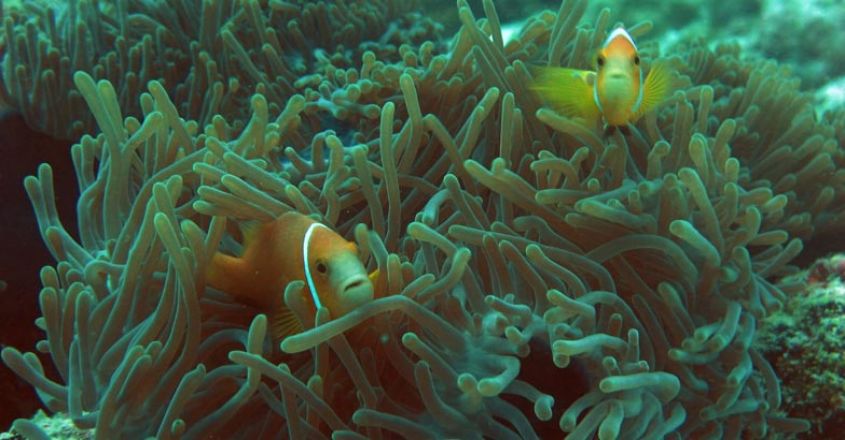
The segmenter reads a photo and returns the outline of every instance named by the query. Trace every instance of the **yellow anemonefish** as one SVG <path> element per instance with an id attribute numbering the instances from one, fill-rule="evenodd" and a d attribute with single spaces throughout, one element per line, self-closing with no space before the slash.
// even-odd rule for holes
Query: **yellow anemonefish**
<path id="1" fill-rule="evenodd" d="M 593 128 L 601 115 L 610 131 L 618 126 L 623 129 L 657 107 L 671 92 L 672 80 L 667 62 L 655 62 L 644 80 L 637 48 L 629 33 L 620 27 L 610 33 L 597 55 L 595 72 L 568 68 L 552 67 L 538 68 L 531 88 L 556 111 L 567 117 L 575 119 Z"/>
<path id="2" fill-rule="evenodd" d="M 207 281 L 209 285 L 232 295 L 238 299 L 262 309 L 270 319 L 271 334 L 277 339 L 303 331 L 302 326 L 291 310 L 287 308 L 283 298 L 285 286 L 292 280 L 304 280 L 310 295 L 310 302 L 316 308 L 327 307 L 333 317 L 339 317 L 374 298 L 373 280 L 377 275 L 377 271 L 369 276 L 359 258 L 356 245 L 346 240 L 328 227 L 298 212 L 287 212 L 271 222 L 244 228 L 244 250 L 240 258 L 216 252 L 207 271 Z"/>

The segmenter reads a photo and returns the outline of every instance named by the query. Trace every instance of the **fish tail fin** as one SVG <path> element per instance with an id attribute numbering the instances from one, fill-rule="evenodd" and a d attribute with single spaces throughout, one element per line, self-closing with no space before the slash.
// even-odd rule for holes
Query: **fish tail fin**
<path id="1" fill-rule="evenodd" d="M 218 252 L 213 257 L 206 271 L 206 281 L 207 285 L 224 292 L 236 298 L 240 301 L 256 307 L 266 303 L 266 289 L 262 286 L 256 288 L 255 273 L 247 259 L 228 255 Z"/>
<path id="2" fill-rule="evenodd" d="M 259 227 L 256 222 L 240 222 L 239 227 L 244 238 L 242 246 L 241 256 L 228 255 L 218 251 L 213 256 L 206 270 L 206 283 L 216 289 L 238 296 L 243 296 L 244 288 L 249 285 L 250 271 L 247 262 L 249 258 L 248 251 L 252 248 L 251 244 L 255 242 Z"/>
<path id="3" fill-rule="evenodd" d="M 673 70 L 670 64 L 667 60 L 656 60 L 652 65 L 645 80 L 642 100 L 639 107 L 632 118 L 632 123 L 644 115 L 654 110 L 670 96 L 674 92 L 675 82 Z"/>
<path id="4" fill-rule="evenodd" d="M 546 103 L 555 111 L 568 118 L 578 120 L 585 125 L 593 126 L 599 117 L 599 110 L 594 97 L 595 74 L 589 71 L 558 67 L 543 67 L 535 66 L 530 70 L 534 77 L 529 87 L 542 101 Z"/>
<path id="5" fill-rule="evenodd" d="M 269 311 L 269 329 L 274 341 L 280 341 L 290 335 L 301 333 L 305 329 L 293 311 L 281 304 L 279 304 L 272 307 L 272 310 Z"/>
<path id="6" fill-rule="evenodd" d="M 234 294 L 239 290 L 238 286 L 242 284 L 243 274 L 246 269 L 244 266 L 244 261 L 240 258 L 217 252 L 213 256 L 211 261 L 206 271 L 206 280 L 207 284 L 216 289 Z"/>
<path id="7" fill-rule="evenodd" d="M 247 258 L 251 258 L 251 254 L 255 252 L 256 247 L 255 244 L 259 241 L 262 225 L 255 221 L 243 221 L 238 224 L 242 237 L 242 257 Z"/>

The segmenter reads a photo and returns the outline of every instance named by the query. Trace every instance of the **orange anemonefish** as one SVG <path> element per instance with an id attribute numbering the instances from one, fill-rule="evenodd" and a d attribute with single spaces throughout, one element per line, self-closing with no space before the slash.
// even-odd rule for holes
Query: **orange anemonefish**
<path id="1" fill-rule="evenodd" d="M 338 317 L 373 299 L 374 293 L 373 282 L 378 272 L 368 275 L 359 257 L 356 244 L 346 240 L 328 227 L 298 212 L 287 212 L 271 222 L 244 227 L 244 249 L 240 258 L 216 252 L 207 271 L 207 281 L 209 285 L 232 295 L 246 303 L 259 307 L 269 316 L 271 332 L 274 338 L 281 339 L 304 329 L 291 310 L 287 308 L 283 298 L 285 286 L 292 280 L 304 280 L 313 306 L 328 308 L 333 317 Z"/>
<path id="2" fill-rule="evenodd" d="M 619 127 L 623 129 L 657 107 L 671 92 L 672 80 L 667 62 L 655 62 L 644 80 L 637 48 L 629 33 L 620 27 L 612 31 L 596 55 L 596 72 L 558 67 L 544 67 L 537 69 L 534 80 L 530 87 L 535 92 L 556 111 L 567 117 L 575 119 L 590 127 L 595 127 L 599 117 L 603 117 L 609 131 Z"/>

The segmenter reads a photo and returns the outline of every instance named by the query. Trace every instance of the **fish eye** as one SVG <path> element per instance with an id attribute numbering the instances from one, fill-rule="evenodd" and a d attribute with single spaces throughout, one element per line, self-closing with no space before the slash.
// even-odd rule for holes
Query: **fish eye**
<path id="1" fill-rule="evenodd" d="M 601 55 L 597 57 L 597 65 L 600 67 L 604 66 L 605 62 L 605 58 Z"/>
<path id="2" fill-rule="evenodd" d="M 638 55 L 635 55 L 634 59 L 634 63 L 635 65 L 639 65 L 640 63 L 640 59 Z"/>
<path id="3" fill-rule="evenodd" d="M 327 274 L 328 269 L 327 265 L 321 260 L 317 260 L 316 263 L 316 269 L 319 273 L 323 274 Z"/>

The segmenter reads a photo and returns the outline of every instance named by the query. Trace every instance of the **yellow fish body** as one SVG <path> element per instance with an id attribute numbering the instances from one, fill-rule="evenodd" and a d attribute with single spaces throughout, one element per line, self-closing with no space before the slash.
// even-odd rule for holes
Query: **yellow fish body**
<path id="1" fill-rule="evenodd" d="M 378 273 L 369 276 L 359 258 L 356 245 L 348 241 L 326 226 L 298 212 L 287 212 L 273 221 L 245 229 L 244 253 L 238 257 L 217 253 L 213 257 L 206 274 L 208 285 L 232 295 L 237 299 L 260 308 L 269 317 L 271 333 L 277 339 L 281 339 L 290 334 L 301 332 L 303 327 L 285 304 L 283 296 L 285 287 L 292 280 L 303 280 L 310 295 L 310 303 L 314 308 L 327 307 L 333 317 L 338 317 L 373 299 L 374 293 L 372 278 Z"/>
<path id="2" fill-rule="evenodd" d="M 666 63 L 655 62 L 644 79 L 637 47 L 632 38 L 623 28 L 616 28 L 607 38 L 596 57 L 596 71 L 591 71 L 557 67 L 546 67 L 538 69 L 530 88 L 556 111 L 567 117 L 575 119 L 588 126 L 594 127 L 601 116 L 610 129 L 617 127 L 625 127 L 656 108 L 671 92 L 672 84 L 670 72 Z"/>

